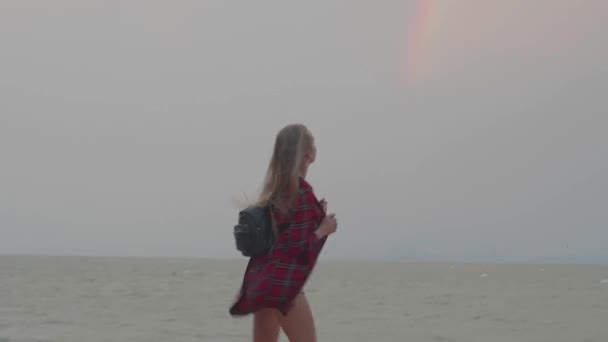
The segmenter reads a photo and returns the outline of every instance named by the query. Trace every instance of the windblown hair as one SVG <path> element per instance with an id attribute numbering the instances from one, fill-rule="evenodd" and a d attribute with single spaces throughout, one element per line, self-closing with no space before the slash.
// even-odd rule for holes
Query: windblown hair
<path id="1" fill-rule="evenodd" d="M 276 137 L 273 154 L 271 158 L 261 192 L 257 202 L 258 205 L 266 205 L 270 203 L 277 204 L 287 204 L 296 196 L 299 186 L 299 173 L 303 167 L 305 153 L 312 147 L 312 137 L 308 129 L 303 124 L 293 124 L 285 127 L 280 130 Z"/>

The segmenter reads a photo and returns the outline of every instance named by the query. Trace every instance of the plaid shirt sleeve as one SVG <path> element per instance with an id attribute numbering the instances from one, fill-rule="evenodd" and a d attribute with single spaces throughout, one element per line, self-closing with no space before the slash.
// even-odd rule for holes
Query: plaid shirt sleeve
<path id="1" fill-rule="evenodd" d="M 306 184 L 300 188 L 292 210 L 292 215 L 288 228 L 279 236 L 277 246 L 283 246 L 288 253 L 293 256 L 298 255 L 307 254 L 307 259 L 314 257 L 318 254 L 326 238 L 319 239 L 314 232 L 318 228 L 324 217 L 323 211 L 310 186 Z"/>

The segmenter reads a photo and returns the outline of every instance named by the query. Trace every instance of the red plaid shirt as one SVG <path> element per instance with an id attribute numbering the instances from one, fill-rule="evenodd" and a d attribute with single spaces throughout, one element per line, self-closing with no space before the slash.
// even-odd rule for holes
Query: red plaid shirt
<path id="1" fill-rule="evenodd" d="M 287 226 L 278 235 L 274 245 L 266 254 L 250 258 L 238 296 L 230 309 L 230 314 L 234 316 L 243 316 L 263 308 L 276 308 L 285 316 L 292 301 L 301 291 L 312 271 L 327 237 L 318 239 L 314 232 L 318 227 L 325 215 L 321 206 L 314 194 L 311 186 L 304 180 L 300 178 L 300 187 L 288 217 L 275 210 L 273 214 L 278 227 Z"/>

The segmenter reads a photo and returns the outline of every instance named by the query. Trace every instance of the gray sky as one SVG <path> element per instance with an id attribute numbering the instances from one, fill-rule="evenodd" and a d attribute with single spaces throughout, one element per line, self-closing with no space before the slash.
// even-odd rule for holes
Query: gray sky
<path id="1" fill-rule="evenodd" d="M 274 1 L 35 1 L 7 0 L 0 2 L 0 253 L 160 256 L 238 257 L 231 233 L 238 214 L 235 199 L 255 195 L 265 170 L 276 131 L 289 122 L 305 122 L 316 136 L 319 155 L 308 176 L 319 197 L 326 197 L 341 225 L 322 253 L 325 258 L 386 258 L 491 262 L 608 262 L 608 115 L 608 30 L 605 24 L 608 2 L 603 0 L 463 1 L 369 1 L 335 0 L 296 2 Z"/>

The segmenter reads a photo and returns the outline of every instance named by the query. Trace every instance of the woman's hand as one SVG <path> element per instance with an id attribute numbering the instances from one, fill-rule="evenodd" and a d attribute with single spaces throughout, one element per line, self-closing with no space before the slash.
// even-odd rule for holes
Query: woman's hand
<path id="1" fill-rule="evenodd" d="M 330 213 L 332 214 L 327 215 L 321 223 L 319 227 L 315 232 L 315 233 L 319 239 L 332 234 L 336 232 L 337 228 L 337 221 L 336 214 L 334 213 Z"/>
<path id="2" fill-rule="evenodd" d="M 322 209 L 325 214 L 327 213 L 327 202 L 324 198 L 320 200 L 320 204 Z"/>

